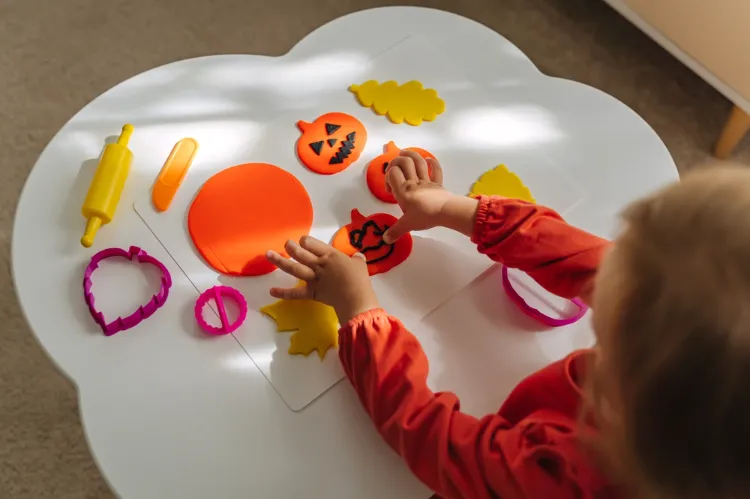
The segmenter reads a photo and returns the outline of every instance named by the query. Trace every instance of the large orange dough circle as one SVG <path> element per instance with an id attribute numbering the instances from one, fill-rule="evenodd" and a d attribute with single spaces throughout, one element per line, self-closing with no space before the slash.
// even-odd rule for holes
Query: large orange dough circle
<path id="1" fill-rule="evenodd" d="M 288 239 L 297 240 L 310 232 L 313 219 L 312 203 L 305 189 L 298 179 L 288 172 L 271 164 L 249 163 L 228 168 L 213 176 L 202 186 L 189 209 L 188 218 L 188 229 L 196 249 L 210 266 L 223 274 L 243 276 L 257 276 L 272 272 L 276 268 L 264 258 L 267 251 L 271 249 L 285 255 L 283 245 Z"/>
<path id="2" fill-rule="evenodd" d="M 312 123 L 300 121 L 296 124 L 302 133 L 297 142 L 296 146 L 298 158 L 307 168 L 316 173 L 327 175 L 337 173 L 345 169 L 358 159 L 366 144 L 367 134 L 365 127 L 358 119 L 348 114 L 337 112 L 332 112 L 320 116 Z"/>
<path id="3" fill-rule="evenodd" d="M 406 234 L 392 244 L 386 244 L 381 237 L 397 220 L 395 216 L 385 213 L 378 213 L 365 217 L 356 209 L 352 209 L 351 214 L 351 222 L 338 230 L 334 235 L 331 241 L 333 247 L 350 256 L 358 252 L 364 255 L 367 263 L 368 271 L 370 276 L 386 272 L 404 262 L 411 254 L 413 243 L 411 234 Z"/>
<path id="4" fill-rule="evenodd" d="M 401 149 L 392 141 L 384 146 L 384 153 L 369 162 L 366 171 L 366 180 L 369 189 L 375 197 L 382 201 L 387 203 L 396 204 L 396 200 L 392 193 L 388 192 L 386 188 L 386 171 L 390 162 L 400 154 Z M 423 149 L 414 147 L 406 148 L 407 150 L 416 152 L 426 159 L 436 159 L 434 155 Z M 429 173 L 432 174 L 432 170 L 429 166 Z"/>

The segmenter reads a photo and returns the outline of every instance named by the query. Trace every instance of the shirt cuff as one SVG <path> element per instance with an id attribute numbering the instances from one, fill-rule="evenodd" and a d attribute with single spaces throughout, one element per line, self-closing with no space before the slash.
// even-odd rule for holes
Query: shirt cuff
<path id="1" fill-rule="evenodd" d="M 388 315 L 383 308 L 375 308 L 368 311 L 360 313 L 345 324 L 339 329 L 339 334 L 364 326 L 371 323 L 380 318 L 387 318 Z"/>
<path id="2" fill-rule="evenodd" d="M 479 202 L 476 214 L 475 219 L 472 237 L 471 239 L 474 244 L 479 244 L 481 240 L 481 233 L 489 214 L 490 196 L 480 195 L 475 197 Z"/>

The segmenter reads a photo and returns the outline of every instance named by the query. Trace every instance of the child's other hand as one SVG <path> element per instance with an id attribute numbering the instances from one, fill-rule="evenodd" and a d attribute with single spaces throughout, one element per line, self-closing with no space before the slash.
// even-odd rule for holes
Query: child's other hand
<path id="1" fill-rule="evenodd" d="M 386 174 L 386 181 L 387 189 L 393 194 L 404 213 L 398 222 L 385 233 L 384 240 L 388 243 L 392 243 L 407 233 L 414 230 L 424 230 L 440 225 L 440 216 L 444 205 L 453 195 L 442 187 L 442 169 L 438 161 L 433 159 L 426 160 L 418 153 L 412 151 L 402 150 L 400 155 L 391 161 Z"/>
<path id="2" fill-rule="evenodd" d="M 478 201 L 467 197 L 454 195 L 442 187 L 443 173 L 440 163 L 434 159 L 425 160 L 421 155 L 413 151 L 402 150 L 400 155 L 391 161 L 386 174 L 387 188 L 392 192 L 404 214 L 385 234 L 383 238 L 386 243 L 392 243 L 407 233 L 416 230 L 424 230 L 439 226 L 444 226 L 471 235 Z"/>
<path id="3" fill-rule="evenodd" d="M 282 299 L 311 299 L 324 303 L 333 307 L 342 325 L 359 314 L 379 307 L 378 299 L 371 285 L 364 255 L 358 254 L 350 257 L 321 241 L 309 236 L 303 236 L 298 244 L 290 240 L 285 245 L 285 249 L 292 259 L 285 258 L 275 252 L 269 251 L 266 256 L 269 261 L 285 272 L 305 282 L 305 286 L 290 288 L 272 288 L 270 292 L 272 296 Z"/>

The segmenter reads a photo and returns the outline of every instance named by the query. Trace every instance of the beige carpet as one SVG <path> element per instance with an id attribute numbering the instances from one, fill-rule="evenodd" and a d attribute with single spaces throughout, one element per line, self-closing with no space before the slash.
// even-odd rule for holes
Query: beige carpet
<path id="1" fill-rule="evenodd" d="M 352 11 L 396 3 L 383 0 L 57 0 L 0 0 L 0 256 L 3 262 L 0 279 L 0 498 L 100 498 L 112 496 L 92 461 L 80 425 L 75 392 L 70 383 L 60 376 L 33 338 L 19 312 L 10 277 L 9 250 L 14 209 L 24 180 L 42 149 L 69 117 L 97 95 L 130 76 L 175 60 L 211 54 L 234 53 L 281 55 L 309 32 L 328 21 Z M 425 0 L 406 3 L 450 10 L 486 24 L 517 44 L 545 73 L 584 82 L 612 94 L 644 117 L 664 140 L 682 171 L 709 160 L 708 152 L 731 106 L 726 100 L 599 0 Z M 745 141 L 737 158 L 750 161 L 750 149 Z"/>

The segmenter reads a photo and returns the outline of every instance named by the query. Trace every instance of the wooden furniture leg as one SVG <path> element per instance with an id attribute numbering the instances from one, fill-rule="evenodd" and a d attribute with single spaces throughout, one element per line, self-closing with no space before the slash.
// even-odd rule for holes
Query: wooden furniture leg
<path id="1" fill-rule="evenodd" d="M 729 157 L 737 145 L 742 139 L 746 133 L 750 130 L 750 115 L 735 105 L 730 114 L 730 116 L 715 146 L 714 155 L 721 159 L 725 159 Z"/>

